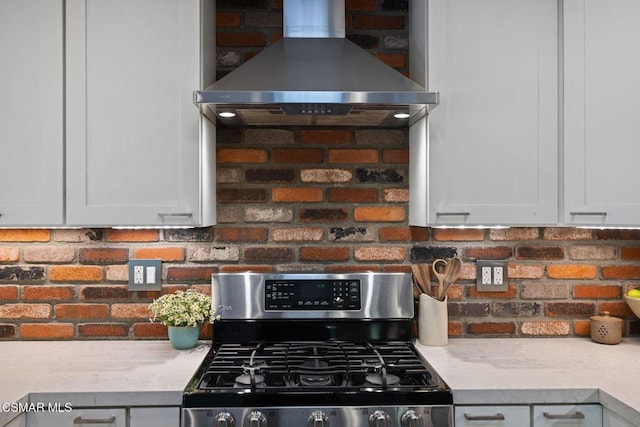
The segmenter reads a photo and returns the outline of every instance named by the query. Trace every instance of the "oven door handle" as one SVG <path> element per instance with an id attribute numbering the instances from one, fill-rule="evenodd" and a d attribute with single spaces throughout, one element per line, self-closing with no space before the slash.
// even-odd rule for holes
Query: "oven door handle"
<path id="1" fill-rule="evenodd" d="M 496 413 L 495 415 L 480 415 L 476 416 L 474 415 L 470 415 L 467 413 L 465 413 L 464 416 L 466 420 L 471 421 L 501 421 L 505 420 L 505 418 L 504 414 L 500 413 Z"/>

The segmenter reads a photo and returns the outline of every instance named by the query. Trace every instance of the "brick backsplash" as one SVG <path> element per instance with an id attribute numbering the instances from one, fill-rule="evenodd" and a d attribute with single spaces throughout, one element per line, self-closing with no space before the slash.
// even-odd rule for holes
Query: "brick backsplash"
<path id="1" fill-rule="evenodd" d="M 142 339 L 166 337 L 166 328 L 149 322 L 147 304 L 161 292 L 128 292 L 128 261 L 130 257 L 163 259 L 163 293 L 191 287 L 210 293 L 210 274 L 219 271 L 410 271 L 410 264 L 458 255 L 464 262 L 461 279 L 449 290 L 449 332 L 452 337 L 500 337 L 589 336 L 589 316 L 606 311 L 625 318 L 625 335 L 640 335 L 640 323 L 631 313 L 621 297 L 626 290 L 640 285 L 640 231 L 624 230 L 603 231 L 569 228 L 433 229 L 408 226 L 408 132 L 394 129 L 259 128 L 251 129 L 218 129 L 218 225 L 211 228 L 148 230 L 84 229 L 0 229 L 0 339 Z M 217 0 L 217 58 L 219 75 L 225 74 L 282 37 L 282 0 Z M 347 37 L 401 72 L 408 73 L 407 0 L 346 0 Z M 508 291 L 504 293 L 479 293 L 475 286 L 475 259 L 508 260 Z M 211 336 L 211 327 L 204 328 L 202 337 Z"/>

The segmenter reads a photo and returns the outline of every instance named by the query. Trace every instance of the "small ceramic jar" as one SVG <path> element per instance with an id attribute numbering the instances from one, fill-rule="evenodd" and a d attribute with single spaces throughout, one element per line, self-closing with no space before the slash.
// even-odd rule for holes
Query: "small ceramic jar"
<path id="1" fill-rule="evenodd" d="M 592 340 L 598 343 L 607 344 L 616 344 L 620 343 L 622 336 L 622 332 L 623 320 L 619 318 L 610 316 L 608 311 L 603 311 L 603 316 L 590 316 L 590 331 Z"/>

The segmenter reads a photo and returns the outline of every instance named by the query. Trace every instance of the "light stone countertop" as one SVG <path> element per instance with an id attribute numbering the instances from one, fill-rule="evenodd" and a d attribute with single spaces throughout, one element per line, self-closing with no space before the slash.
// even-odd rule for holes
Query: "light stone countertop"
<path id="1" fill-rule="evenodd" d="M 640 425 L 640 338 L 624 338 L 620 344 L 614 345 L 596 344 L 588 338 L 479 338 L 475 339 L 448 339 L 448 345 L 441 347 L 429 347 L 415 343 L 421 353 L 453 390 L 454 404 L 600 403 L 636 425 Z"/>
<path id="2" fill-rule="evenodd" d="M 2 410 L 2 404 L 15 402 L 70 403 L 72 407 L 93 406 L 180 406 L 183 390 L 210 348 L 209 342 L 202 342 L 191 350 L 175 350 L 167 340 L 157 341 L 106 341 L 10 341 L 0 342 L 0 427 L 19 414 Z"/>
<path id="3" fill-rule="evenodd" d="M 640 354 L 640 338 L 624 338 L 621 344 L 611 346 L 593 343 L 589 338 L 497 338 L 451 339 L 445 347 L 416 346 L 452 389 L 455 404 L 600 403 L 632 422 L 640 421 L 640 370 L 637 365 Z M 209 342 L 203 342 L 191 350 L 174 350 L 168 341 L 0 341 L 0 404 L 18 402 L 69 402 L 73 407 L 108 406 L 178 406 L 181 402 L 182 391 L 209 349 Z M 0 426 L 18 414 L 0 411 Z"/>

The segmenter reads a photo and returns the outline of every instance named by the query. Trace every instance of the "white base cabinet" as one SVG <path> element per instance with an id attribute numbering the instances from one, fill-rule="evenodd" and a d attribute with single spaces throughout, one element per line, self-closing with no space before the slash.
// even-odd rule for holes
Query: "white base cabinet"
<path id="1" fill-rule="evenodd" d="M 20 417 L 21 421 L 15 420 L 5 427 L 81 427 L 85 425 L 108 427 L 178 427 L 180 423 L 180 407 L 142 407 L 99 409 L 88 408 L 84 409 L 74 409 L 69 412 L 54 413 L 50 412 L 39 412 L 29 413 Z"/>
<path id="2" fill-rule="evenodd" d="M 36 412 L 28 413 L 27 422 L 27 427 L 82 427 L 86 425 L 105 427 L 127 427 L 126 420 L 126 411 L 123 407 L 122 409 L 115 408 L 113 409 L 75 409 L 68 412 L 53 413 L 49 412 Z"/>
<path id="3" fill-rule="evenodd" d="M 530 422 L 530 410 L 529 406 L 455 406 L 455 427 L 483 427 L 487 426 L 514 427 L 521 427 L 528 426 Z"/>
<path id="4" fill-rule="evenodd" d="M 21 415 L 15 418 L 11 421 L 8 423 L 3 426 L 5 427 L 27 427 L 26 419 L 26 415 L 25 414 L 21 414 Z"/>
<path id="5" fill-rule="evenodd" d="M 633 424 L 631 423 L 619 415 L 604 407 L 603 412 L 603 427 L 638 427 L 639 423 Z M 640 422 L 640 420 L 637 421 Z"/>
<path id="6" fill-rule="evenodd" d="M 535 405 L 533 408 L 533 427 L 603 427 L 602 405 L 592 404 L 594 405 Z"/>
<path id="7" fill-rule="evenodd" d="M 130 408 L 130 423 L 129 427 L 178 427 L 180 424 L 180 407 L 166 407 L 156 408 L 151 407 L 147 408 Z"/>
<path id="8" fill-rule="evenodd" d="M 605 427 L 609 426 L 603 423 L 603 407 L 598 404 L 585 404 L 581 405 L 507 405 L 455 406 L 455 427 L 487 427 L 491 426 L 508 427 Z M 611 424 L 610 427 L 619 426 L 616 424 Z M 620 426 L 628 427 L 621 424 Z"/>

